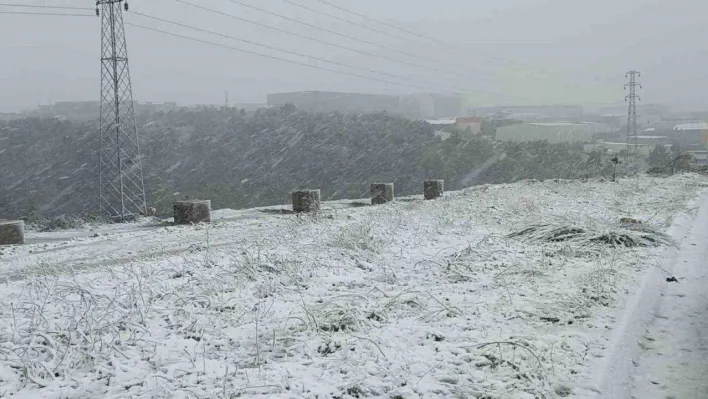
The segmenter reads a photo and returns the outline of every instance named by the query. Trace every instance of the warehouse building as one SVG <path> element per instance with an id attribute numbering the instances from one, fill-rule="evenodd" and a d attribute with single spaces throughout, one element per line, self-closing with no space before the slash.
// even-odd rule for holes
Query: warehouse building
<path id="1" fill-rule="evenodd" d="M 267 98 L 268 106 L 279 106 L 291 104 L 302 110 L 313 112 L 372 113 L 383 112 L 396 112 L 399 107 L 399 96 L 370 94 L 348 93 L 316 91 L 304 91 L 302 92 L 278 93 L 268 94 Z"/>
<path id="2" fill-rule="evenodd" d="M 370 113 L 387 112 L 396 115 L 417 119 L 448 118 L 460 115 L 462 105 L 460 96 L 450 95 L 426 94 L 414 94 L 401 96 L 370 94 L 315 91 L 302 91 L 300 92 L 278 93 L 268 94 L 267 99 L 268 106 L 275 107 L 291 104 L 302 110 L 312 112 Z"/>

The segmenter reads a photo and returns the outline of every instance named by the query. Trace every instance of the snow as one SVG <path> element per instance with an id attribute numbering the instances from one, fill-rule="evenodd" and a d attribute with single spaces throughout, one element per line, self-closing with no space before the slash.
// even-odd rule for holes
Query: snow
<path id="1" fill-rule="evenodd" d="M 669 248 L 629 248 L 508 238 L 509 234 L 539 223 L 569 224 L 595 231 L 617 229 L 621 217 L 637 218 L 663 231 L 686 210 L 705 187 L 704 178 L 693 174 L 666 179 L 643 177 L 610 182 L 548 181 L 474 187 L 431 202 L 409 197 L 380 207 L 358 206 L 352 201 L 327 202 L 318 217 L 287 215 L 274 208 L 214 211 L 212 225 L 174 226 L 149 220 L 56 233 L 27 232 L 28 246 L 0 248 L 0 277 L 6 281 L 0 294 L 0 392 L 16 392 L 24 398 L 223 397 L 431 397 L 525 398 L 570 396 L 581 388 L 581 378 L 592 374 L 593 359 L 604 357 L 616 312 L 614 305 L 626 300 L 625 290 L 637 281 L 653 259 L 664 256 Z"/>
<path id="2" fill-rule="evenodd" d="M 672 263 L 670 268 L 676 275 L 677 282 L 663 282 L 652 322 L 644 332 L 640 345 L 642 350 L 634 371 L 633 396 L 639 398 L 661 397 L 688 398 L 708 398 L 708 361 L 708 289 L 708 270 L 705 263 L 708 258 L 708 248 L 705 244 L 708 240 L 708 200 L 702 204 L 695 222 L 684 239 L 678 256 Z"/>
<path id="3" fill-rule="evenodd" d="M 675 246 L 646 260 L 644 269 L 636 278 L 634 284 L 627 285 L 625 294 L 620 300 L 608 321 L 615 324 L 610 335 L 605 337 L 606 343 L 603 347 L 603 352 L 593 364 L 589 375 L 576 397 L 599 397 L 608 398 L 631 397 L 634 374 L 641 348 L 638 344 L 652 319 L 665 286 L 667 277 L 672 277 L 671 272 L 678 256 L 682 253 L 682 246 Z M 694 224 L 695 210 L 706 200 L 698 197 L 687 205 L 688 211 L 678 215 L 666 232 L 681 243 Z"/>

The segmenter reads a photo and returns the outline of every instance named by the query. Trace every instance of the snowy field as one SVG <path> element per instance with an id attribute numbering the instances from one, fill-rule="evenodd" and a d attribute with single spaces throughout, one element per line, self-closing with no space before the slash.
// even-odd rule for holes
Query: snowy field
<path id="1" fill-rule="evenodd" d="M 615 305 L 644 268 L 674 243 L 662 234 L 677 216 L 688 211 L 708 182 L 695 174 L 664 179 L 644 177 L 614 183 L 551 181 L 474 187 L 432 202 L 410 197 L 379 208 L 344 202 L 328 203 L 317 217 L 277 214 L 273 209 L 216 210 L 213 225 L 176 226 L 150 221 L 53 233 L 28 232 L 29 245 L 0 249 L 0 397 L 45 398 L 232 398 L 236 397 L 367 398 L 459 397 L 464 398 L 571 398 L 581 376 L 588 375 L 591 361 L 602 355 Z"/>

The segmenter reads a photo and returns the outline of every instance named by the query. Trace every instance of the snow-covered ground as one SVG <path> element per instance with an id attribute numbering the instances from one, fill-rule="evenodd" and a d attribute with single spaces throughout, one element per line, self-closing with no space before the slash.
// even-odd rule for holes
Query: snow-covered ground
<path id="1" fill-rule="evenodd" d="M 675 275 L 676 281 L 666 282 L 659 293 L 658 303 L 652 314 L 652 319 L 638 341 L 640 352 L 634 367 L 632 382 L 632 395 L 637 398 L 708 398 L 708 204 L 703 204 L 692 228 L 688 230 L 677 256 L 668 266 Z"/>
<path id="2" fill-rule="evenodd" d="M 0 292 L 0 395 L 28 398 L 165 397 L 229 398 L 238 396 L 327 398 L 364 397 L 406 398 L 413 397 L 542 398 L 571 397 L 604 354 L 619 305 L 647 266 L 664 255 L 669 246 L 629 248 L 614 247 L 599 239 L 613 232 L 640 233 L 620 224 L 621 217 L 642 220 L 642 226 L 665 231 L 676 217 L 688 211 L 706 185 L 705 177 L 687 175 L 664 179 L 644 177 L 611 182 L 534 182 L 480 187 L 448 194 L 440 200 L 403 199 L 387 206 L 363 207 L 344 202 L 327 204 L 317 218 L 278 214 L 271 209 L 215 211 L 213 225 L 171 226 L 150 221 L 57 233 L 28 233 L 28 246 L 0 248 L 0 277 L 5 281 Z M 544 235 L 557 225 L 579 228 L 569 240 Z M 540 224 L 550 224 L 533 234 L 511 238 L 509 234 Z"/>

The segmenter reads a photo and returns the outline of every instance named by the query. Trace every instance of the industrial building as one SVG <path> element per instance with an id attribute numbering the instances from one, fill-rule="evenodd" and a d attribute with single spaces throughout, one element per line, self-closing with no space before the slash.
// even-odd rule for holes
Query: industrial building
<path id="1" fill-rule="evenodd" d="M 462 99 L 460 96 L 450 95 L 428 94 L 413 94 L 399 97 L 399 105 L 398 114 L 408 117 L 417 119 L 438 118 L 447 118 L 461 115 L 462 111 Z"/>
<path id="2" fill-rule="evenodd" d="M 698 150 L 694 151 L 687 151 L 687 153 L 691 155 L 692 161 L 691 159 L 691 164 L 698 166 L 704 166 L 708 165 L 708 151 L 704 150 Z"/>
<path id="3" fill-rule="evenodd" d="M 678 141 L 681 146 L 685 148 L 699 146 L 706 146 L 708 143 L 708 123 L 701 121 L 697 122 L 683 123 L 673 127 L 674 138 Z"/>
<path id="4" fill-rule="evenodd" d="M 459 96 L 430 94 L 416 94 L 401 96 L 315 91 L 305 91 L 301 92 L 279 93 L 268 94 L 267 99 L 268 106 L 274 107 L 291 104 L 302 110 L 313 112 L 371 113 L 384 112 L 416 119 L 421 119 L 454 117 L 460 115 L 462 106 L 462 100 Z"/>
<path id="5" fill-rule="evenodd" d="M 473 117 L 459 117 L 455 119 L 455 126 L 457 130 L 463 133 L 466 133 L 473 136 L 477 136 L 481 134 L 482 119 Z"/>
<path id="6" fill-rule="evenodd" d="M 362 113 L 391 112 L 397 112 L 399 108 L 399 96 L 369 94 L 349 93 L 314 91 L 305 91 L 303 92 L 275 93 L 267 95 L 267 100 L 268 106 L 279 106 L 291 104 L 302 110 L 313 112 L 339 112 Z"/>
<path id="7" fill-rule="evenodd" d="M 592 142 L 595 131 L 593 124 L 586 123 L 551 122 L 553 123 L 525 123 L 506 126 L 497 128 L 496 139 L 500 141 L 521 142 L 544 141 L 551 143 L 587 143 Z"/>
<path id="8" fill-rule="evenodd" d="M 479 117 L 488 117 L 500 119 L 520 119 L 526 121 L 528 120 L 535 121 L 547 119 L 574 119 L 583 117 L 583 109 L 581 106 L 567 105 L 551 105 L 547 106 L 500 106 L 476 108 L 468 111 L 469 115 Z"/>
<path id="9" fill-rule="evenodd" d="M 675 120 L 674 122 L 663 122 L 652 127 L 644 130 L 643 135 L 637 136 L 641 139 L 643 137 L 658 136 L 667 137 L 671 140 L 673 145 L 681 148 L 685 150 L 700 150 L 705 149 L 708 145 L 708 123 L 701 121 L 686 122 L 677 124 Z M 615 138 L 615 141 L 621 138 L 621 142 L 626 140 L 626 133 Z"/>

